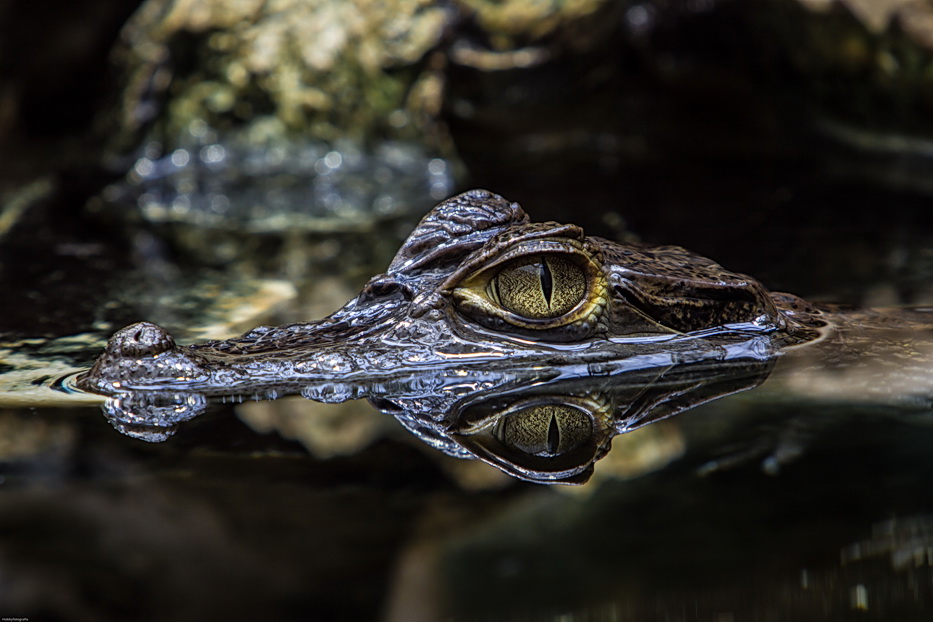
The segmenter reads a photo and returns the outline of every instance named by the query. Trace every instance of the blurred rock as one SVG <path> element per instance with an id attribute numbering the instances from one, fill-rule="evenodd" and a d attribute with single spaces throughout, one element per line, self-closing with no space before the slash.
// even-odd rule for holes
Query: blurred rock
<path id="1" fill-rule="evenodd" d="M 152 0 L 145 3 L 124 28 L 116 58 L 127 74 L 120 123 L 124 131 L 137 129 L 157 116 L 167 141 L 184 133 L 196 118 L 221 133 L 273 114 L 282 124 L 280 131 L 326 140 L 372 138 L 384 133 L 397 139 L 420 138 L 429 120 L 415 95 L 421 62 L 438 44 L 450 17 L 447 8 L 420 0 L 334 2 L 289 0 L 228 2 L 217 0 Z"/>

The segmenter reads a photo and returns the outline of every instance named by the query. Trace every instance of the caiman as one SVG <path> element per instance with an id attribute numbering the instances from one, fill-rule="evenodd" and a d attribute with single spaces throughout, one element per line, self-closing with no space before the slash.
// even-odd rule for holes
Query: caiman
<path id="1" fill-rule="evenodd" d="M 394 258 L 386 272 L 371 279 L 356 298 L 325 319 L 273 327 L 262 326 L 231 339 L 179 347 L 163 328 L 143 321 L 116 332 L 91 370 L 76 381 L 81 389 L 111 395 L 130 390 L 184 390 L 209 395 L 260 395 L 265 384 L 306 386 L 393 377 L 440 366 L 495 368 L 499 366 L 576 364 L 635 357 L 649 358 L 654 364 L 746 356 L 753 349 L 766 356 L 782 346 L 812 339 L 823 322 L 817 309 L 796 296 L 768 292 L 756 279 L 728 271 L 710 260 L 678 247 L 619 243 L 586 235 L 579 226 L 551 222 L 533 223 L 518 204 L 484 190 L 473 190 L 440 203 L 424 217 Z"/>
<path id="2" fill-rule="evenodd" d="M 180 422 L 202 413 L 210 396 L 271 398 L 296 393 L 325 403 L 363 397 L 394 416 L 425 442 L 453 456 L 480 458 L 522 479 L 551 483 L 581 483 L 591 475 L 594 462 L 607 453 L 612 437 L 728 394 L 757 386 L 770 374 L 778 353 L 833 336 L 830 354 L 816 362 L 805 361 L 783 380 L 799 388 L 816 382 L 822 392 L 849 371 L 860 372 L 869 358 L 892 374 L 859 378 L 857 386 L 883 395 L 892 393 L 891 378 L 909 379 L 913 386 L 896 390 L 922 406 L 933 399 L 930 343 L 907 339 L 921 324 L 929 332 L 931 315 L 923 310 L 897 315 L 815 306 L 791 294 L 769 292 L 762 284 L 679 247 L 615 242 L 587 235 L 576 225 L 531 222 L 519 205 L 485 190 L 473 190 L 442 202 L 426 215 L 398 252 L 386 272 L 371 279 L 356 298 L 324 320 L 255 329 L 233 339 L 179 346 L 163 328 L 143 321 L 116 332 L 92 369 L 77 378 L 79 388 L 111 396 L 103 410 L 118 429 L 146 440 L 164 440 Z M 851 395 L 853 382 L 842 383 Z"/>

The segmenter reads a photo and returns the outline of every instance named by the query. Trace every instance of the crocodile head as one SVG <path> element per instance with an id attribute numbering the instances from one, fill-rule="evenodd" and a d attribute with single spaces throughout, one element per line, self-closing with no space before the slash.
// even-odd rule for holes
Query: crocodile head
<path id="1" fill-rule="evenodd" d="M 256 329 L 232 339 L 179 347 L 163 328 L 144 321 L 116 332 L 91 370 L 77 379 L 80 388 L 111 395 L 131 390 L 191 390 L 207 395 L 275 395 L 298 392 L 330 402 L 353 397 L 353 386 L 440 367 L 492 369 L 506 365 L 588 365 L 624 358 L 649 367 L 686 361 L 772 355 L 776 344 L 802 330 L 783 296 L 769 294 L 759 282 L 678 247 L 623 244 L 585 235 L 580 227 L 550 222 L 533 224 L 519 205 L 487 191 L 474 190 L 444 201 L 425 216 L 396 255 L 386 273 L 373 277 L 356 298 L 324 320 Z"/>

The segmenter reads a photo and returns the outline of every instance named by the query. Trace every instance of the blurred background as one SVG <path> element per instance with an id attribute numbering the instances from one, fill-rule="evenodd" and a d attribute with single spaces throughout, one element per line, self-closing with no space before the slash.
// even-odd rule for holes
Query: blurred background
<path id="1" fill-rule="evenodd" d="M 301 399 L 224 406 L 184 427 L 168 442 L 152 446 L 116 433 L 94 405 L 78 406 L 46 390 L 54 378 L 92 362 L 110 333 L 137 320 L 161 323 L 182 342 L 227 337 L 255 326 L 323 317 L 356 295 L 364 281 L 383 271 L 416 222 L 441 198 L 480 186 L 520 202 L 533 219 L 575 222 L 592 235 L 682 245 L 766 284 L 814 300 L 869 306 L 933 305 L 933 4 L 927 0 L 449 0 L 113 0 L 0 2 L 0 288 L 5 292 L 0 324 L 0 615 L 43 620 L 329 619 L 516 619 L 635 620 L 928 619 L 933 605 L 930 432 L 922 422 L 880 417 L 873 406 L 739 396 L 708 405 L 633 442 L 629 454 L 579 494 L 519 484 L 479 464 L 462 464 L 433 454 L 365 402 L 321 406 Z M 777 476 L 748 450 L 763 430 L 808 448 Z M 698 476 L 714 456 L 752 455 L 727 471 Z"/>

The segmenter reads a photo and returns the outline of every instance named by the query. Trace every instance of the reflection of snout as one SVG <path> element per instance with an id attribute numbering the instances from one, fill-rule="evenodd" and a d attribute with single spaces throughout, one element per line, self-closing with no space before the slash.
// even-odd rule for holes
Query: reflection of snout
<path id="1" fill-rule="evenodd" d="M 162 442 L 174 434 L 179 423 L 189 420 L 203 413 L 207 407 L 207 399 L 204 395 L 185 393 L 153 392 L 129 392 L 108 398 L 103 407 L 104 415 L 117 430 L 128 436 L 149 442 Z"/>

